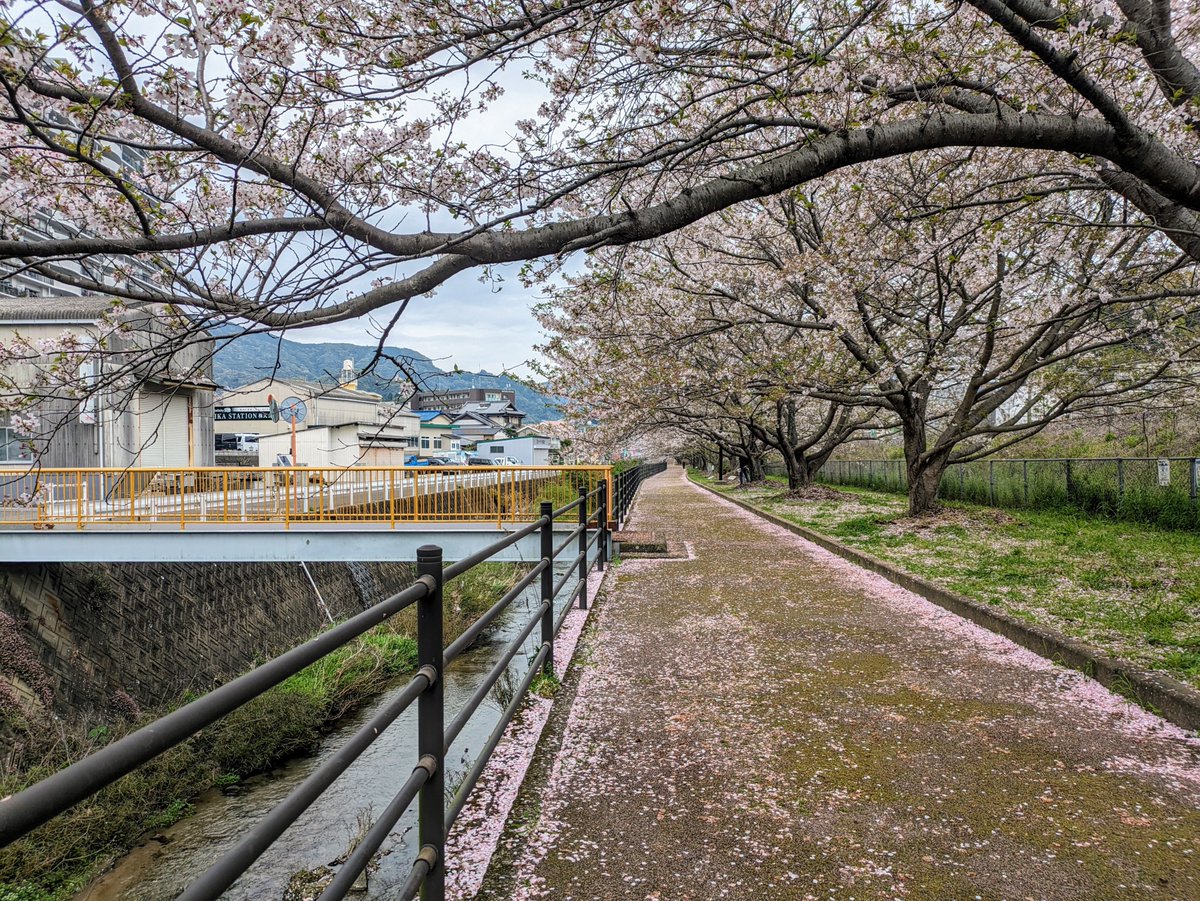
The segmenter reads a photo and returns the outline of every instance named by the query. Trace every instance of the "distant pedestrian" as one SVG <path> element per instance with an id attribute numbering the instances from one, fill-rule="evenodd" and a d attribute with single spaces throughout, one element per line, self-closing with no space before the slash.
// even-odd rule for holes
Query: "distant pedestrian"
<path id="1" fill-rule="evenodd" d="M 749 467 L 743 463 L 739 468 L 739 487 L 746 487 L 750 482 L 750 476 Z"/>

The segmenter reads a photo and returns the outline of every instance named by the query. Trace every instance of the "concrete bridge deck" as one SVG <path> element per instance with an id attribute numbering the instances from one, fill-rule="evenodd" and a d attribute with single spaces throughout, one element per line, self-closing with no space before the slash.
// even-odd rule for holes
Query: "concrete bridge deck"
<path id="1" fill-rule="evenodd" d="M 620 899 L 690 901 L 705 899 L 1129 899 L 1200 899 L 1200 742 L 1070 670 L 1064 670 L 687 483 L 677 467 L 643 485 L 632 524 L 688 544 L 689 559 L 624 561 L 593 613 L 597 618 L 564 695 L 574 698 L 559 727 L 544 738 L 480 899 Z"/>
<path id="2" fill-rule="evenodd" d="M 540 500 L 564 506 L 576 497 L 581 486 L 590 491 L 603 483 L 612 499 L 612 468 L 597 466 L 521 466 L 513 467 L 367 467 L 268 469 L 145 469 L 0 471 L 0 563 L 100 562 L 311 562 L 357 560 L 412 561 L 417 548 L 428 543 L 442 546 L 446 560 L 462 559 L 537 519 Z M 496 553 L 496 561 L 526 561 L 540 558 L 539 539 L 533 534 Z M 556 530 L 571 531 L 573 513 L 555 525 Z"/>

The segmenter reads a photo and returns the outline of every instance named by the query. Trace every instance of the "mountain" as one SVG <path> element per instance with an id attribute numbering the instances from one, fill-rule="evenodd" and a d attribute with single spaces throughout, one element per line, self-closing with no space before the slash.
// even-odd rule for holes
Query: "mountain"
<path id="1" fill-rule="evenodd" d="M 214 380 L 223 387 L 230 388 L 272 375 L 316 381 L 328 381 L 337 377 L 346 358 L 352 360 L 357 371 L 362 372 L 376 356 L 377 347 L 344 343 L 300 343 L 268 334 L 217 334 L 214 361 Z M 409 348 L 386 346 L 372 370 L 359 378 L 359 388 L 380 393 L 390 400 L 407 388 L 406 376 L 401 372 L 401 365 L 412 374 L 419 390 L 443 390 L 476 387 L 515 391 L 517 408 L 528 414 L 527 423 L 558 419 L 561 415 L 553 406 L 556 399 L 510 377 L 486 372 L 444 371 L 427 356 Z"/>

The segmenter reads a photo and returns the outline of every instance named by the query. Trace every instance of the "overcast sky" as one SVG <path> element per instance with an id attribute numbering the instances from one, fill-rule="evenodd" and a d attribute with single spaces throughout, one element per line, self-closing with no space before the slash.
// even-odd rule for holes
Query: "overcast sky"
<path id="1" fill-rule="evenodd" d="M 438 288 L 434 297 L 416 297 L 389 336 L 388 344 L 412 348 L 434 359 L 443 370 L 456 365 L 465 370 L 508 371 L 521 376 L 533 375 L 525 364 L 535 356 L 534 345 L 542 342 L 542 332 L 529 309 L 541 300 L 538 291 L 525 289 L 517 276 L 521 264 L 491 268 L 497 279 L 481 283 L 478 271 L 460 273 Z M 519 119 L 532 118 L 548 95 L 540 83 L 525 77 L 522 69 L 502 71 L 495 77 L 504 92 L 485 112 L 457 125 L 454 138 L 474 146 L 503 144 Z M 373 316 L 371 321 L 350 322 L 288 333 L 289 339 L 305 342 L 342 341 L 373 344 L 396 308 L 390 307 Z M 435 216 L 431 224 L 434 229 L 451 232 L 463 228 L 462 223 L 447 216 Z M 397 267 L 380 273 L 398 278 L 405 272 Z"/>
<path id="2" fill-rule="evenodd" d="M 461 273 L 439 288 L 434 297 L 416 297 L 390 334 L 387 344 L 414 349 L 434 359 L 443 370 L 456 365 L 465 370 L 476 371 L 482 369 L 495 373 L 506 371 L 522 376 L 532 375 L 525 363 L 535 356 L 534 345 L 542 341 L 541 330 L 529 308 L 540 300 L 537 289 L 526 290 L 517 277 L 519 264 L 493 269 L 505 279 L 502 284 L 480 283 L 478 271 Z M 394 308 L 388 308 L 370 319 L 288 332 L 288 339 L 307 343 L 331 341 L 370 344 L 377 342 L 381 326 L 389 320 Z"/>

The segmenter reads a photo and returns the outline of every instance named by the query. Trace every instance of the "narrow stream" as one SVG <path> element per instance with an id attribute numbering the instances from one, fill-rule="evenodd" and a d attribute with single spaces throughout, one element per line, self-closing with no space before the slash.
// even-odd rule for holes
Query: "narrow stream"
<path id="1" fill-rule="evenodd" d="M 196 812 L 163 832 L 166 841 L 149 841 L 122 858 L 111 871 L 77 897 L 76 901 L 159 901 L 174 898 L 304 779 L 391 696 L 388 691 L 340 724 L 311 756 L 294 760 L 270 774 L 247 780 L 233 796 L 213 790 L 196 802 Z M 416 707 L 415 703 L 323 794 L 223 897 L 229 899 L 280 899 L 293 873 L 330 863 L 345 853 L 361 814 L 374 821 L 411 773 L 416 760 Z M 478 642 L 448 669 L 445 682 L 446 722 L 460 709 L 538 604 L 537 580 Z M 416 803 L 400 820 L 382 849 L 378 870 L 371 874 L 367 893 L 354 895 L 364 899 L 390 898 L 407 877 L 416 851 Z M 447 754 L 447 787 L 456 787 L 493 728 L 508 698 L 498 698 L 495 689 L 472 717 Z M 514 689 L 536 650 L 539 631 L 535 628 L 498 686 Z M 407 677 L 391 690 L 402 689 Z"/>

